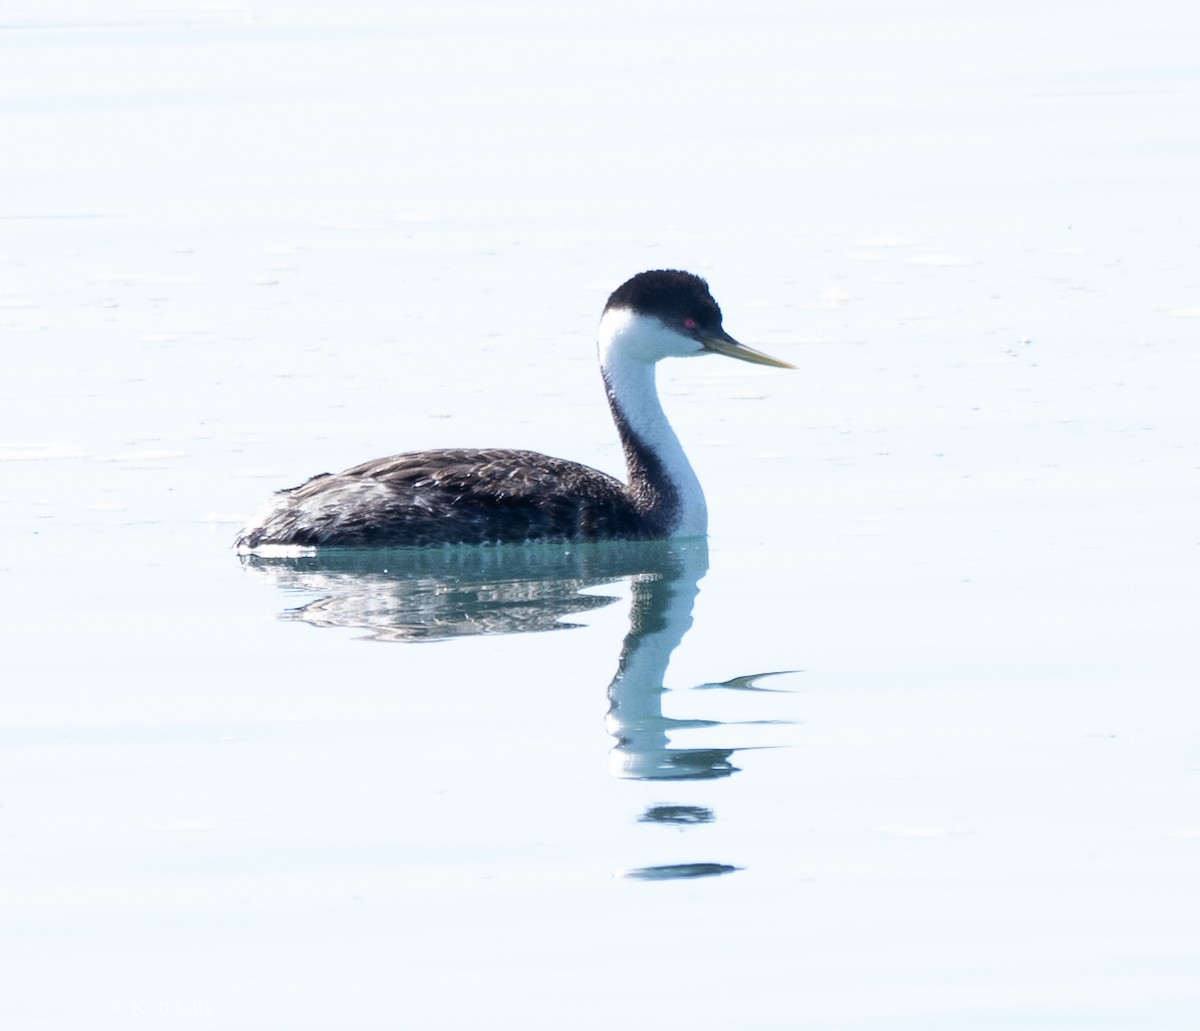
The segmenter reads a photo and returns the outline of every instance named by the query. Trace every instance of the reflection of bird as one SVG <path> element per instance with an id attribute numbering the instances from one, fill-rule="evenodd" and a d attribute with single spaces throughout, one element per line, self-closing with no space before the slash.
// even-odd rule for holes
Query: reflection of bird
<path id="1" fill-rule="evenodd" d="M 700 485 L 661 407 L 655 384 L 655 365 L 660 359 L 718 353 L 754 363 L 789 368 L 793 366 L 737 342 L 723 330 L 721 311 L 703 279 L 682 271 L 649 271 L 634 276 L 610 295 L 599 326 L 599 356 L 607 395 L 626 457 L 629 484 L 583 465 L 529 451 L 448 449 L 410 453 L 366 462 L 338 474 L 321 474 L 294 488 L 277 493 L 240 534 L 236 544 L 241 551 L 327 547 L 397 547 L 552 540 L 649 539 L 703 535 L 706 531 L 706 507 Z"/>
<path id="2" fill-rule="evenodd" d="M 636 596 L 638 580 L 678 579 L 683 555 L 697 554 L 698 576 L 704 571 L 705 541 L 583 542 L 566 547 L 552 543 L 470 548 L 329 549 L 306 555 L 277 556 L 242 555 L 241 564 L 288 591 L 320 595 L 281 614 L 287 620 L 366 631 L 370 640 L 402 642 L 439 641 L 466 636 L 536 632 L 571 628 L 578 616 L 616 601 L 615 594 L 594 590 L 633 577 Z"/>

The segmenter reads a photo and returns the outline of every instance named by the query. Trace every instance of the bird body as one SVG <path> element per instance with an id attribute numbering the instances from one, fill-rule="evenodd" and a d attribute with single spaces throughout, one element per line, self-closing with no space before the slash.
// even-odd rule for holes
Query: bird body
<path id="1" fill-rule="evenodd" d="M 407 453 L 368 462 L 336 474 L 323 473 L 273 498 L 239 540 L 239 546 L 252 548 L 281 544 L 316 547 L 431 546 L 442 544 L 514 543 L 540 539 L 639 539 L 639 516 L 619 480 L 583 465 L 530 451 L 502 449 L 445 449 Z M 573 483 L 573 490 L 546 489 Z"/>
<path id="2" fill-rule="evenodd" d="M 659 403 L 654 372 L 659 359 L 717 352 L 760 364 L 793 367 L 738 343 L 722 329 L 720 310 L 702 279 L 687 272 L 655 271 L 636 275 L 612 293 L 599 324 L 599 355 L 606 392 L 625 454 L 629 483 L 581 464 L 531 451 L 504 449 L 445 449 L 406 453 L 363 463 L 336 474 L 323 473 L 273 496 L 239 535 L 236 547 L 245 553 L 330 547 L 396 547 L 616 539 L 640 540 L 704 535 L 708 520 L 701 486 Z"/>

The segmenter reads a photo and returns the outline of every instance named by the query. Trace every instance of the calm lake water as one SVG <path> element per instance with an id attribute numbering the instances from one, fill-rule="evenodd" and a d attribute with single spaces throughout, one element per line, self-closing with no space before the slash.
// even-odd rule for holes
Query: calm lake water
<path id="1" fill-rule="evenodd" d="M 7 4 L 0 22 L 0 331 L 7 374 L 0 385 L 0 561 L 6 588 L 0 800 L 0 1014 L 13 1029 L 559 1028 L 1113 1029 L 1177 1031 L 1200 1022 L 1200 416 L 1200 9 L 1191 3 L 1039 4 L 739 3 L 72 3 Z M 331 555 L 284 562 L 239 561 L 229 546 L 240 522 L 274 489 L 395 450 L 477 444 L 537 448 L 617 472 L 622 464 L 596 373 L 593 334 L 606 294 L 630 273 L 658 266 L 705 273 L 736 337 L 799 365 L 798 373 L 706 359 L 661 368 L 664 399 L 709 494 L 710 540 L 685 544 Z"/>

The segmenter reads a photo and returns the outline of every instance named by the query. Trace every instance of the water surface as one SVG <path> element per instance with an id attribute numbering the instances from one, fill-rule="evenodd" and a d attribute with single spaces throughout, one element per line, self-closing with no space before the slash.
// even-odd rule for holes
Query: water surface
<path id="1" fill-rule="evenodd" d="M 0 25 L 0 185 L 0 460 L 5 659 L 0 829 L 6 1024 L 23 1029 L 609 1027 L 1164 1029 L 1195 1023 L 1200 935 L 1197 656 L 1200 158 L 1192 5 L 1014 4 L 989 15 L 944 2 L 893 4 L 281 4 L 16 4 Z M 525 446 L 620 470 L 591 343 L 605 294 L 635 270 L 665 265 L 707 274 L 734 335 L 800 366 L 798 374 L 711 359 L 663 366 L 664 399 L 710 496 L 708 543 L 346 557 L 244 564 L 229 549 L 236 528 L 270 490 L 378 455 L 428 446 Z"/>

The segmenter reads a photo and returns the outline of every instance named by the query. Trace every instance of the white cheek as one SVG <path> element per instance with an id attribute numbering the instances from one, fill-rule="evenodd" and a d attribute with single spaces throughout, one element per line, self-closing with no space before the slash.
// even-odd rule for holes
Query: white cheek
<path id="1" fill-rule="evenodd" d="M 652 363 L 667 357 L 690 357 L 706 353 L 705 349 L 696 341 L 684 333 L 673 330 L 657 319 L 622 309 L 613 309 L 605 312 L 601 320 L 598 335 L 601 360 L 606 363 L 613 359 L 625 361 Z"/>
<path id="2" fill-rule="evenodd" d="M 663 357 L 691 357 L 706 353 L 702 345 L 684 332 L 673 330 L 657 320 L 651 320 L 658 334 L 656 340 Z"/>

